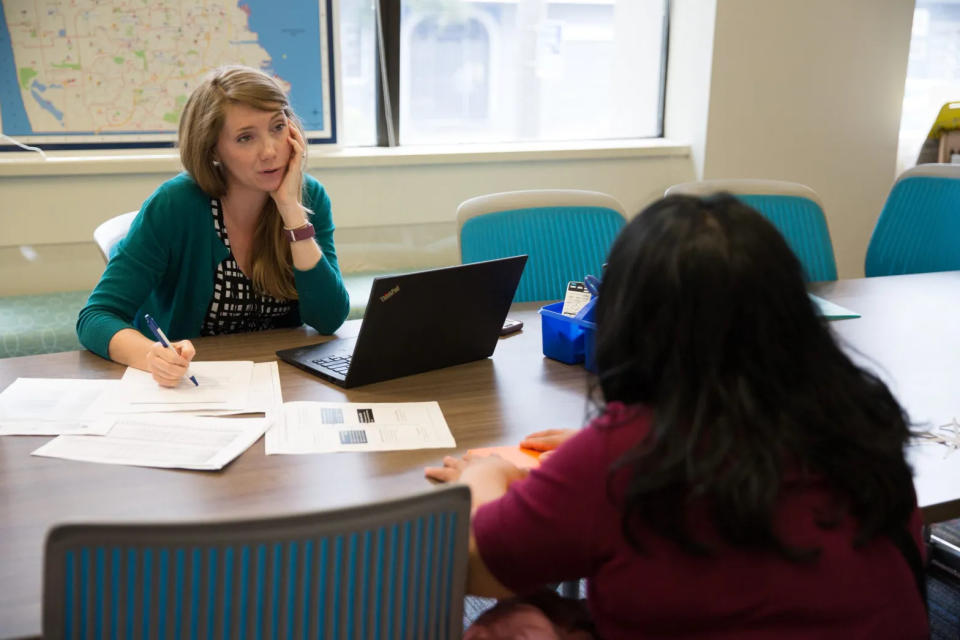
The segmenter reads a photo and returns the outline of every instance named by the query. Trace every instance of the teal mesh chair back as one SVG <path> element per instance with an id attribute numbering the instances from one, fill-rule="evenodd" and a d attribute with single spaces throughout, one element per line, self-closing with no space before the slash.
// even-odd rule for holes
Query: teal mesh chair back
<path id="1" fill-rule="evenodd" d="M 351 638 L 459 638 L 462 632 L 470 495 L 466 486 L 451 486 L 403 499 L 324 512 L 269 519 L 197 524 L 65 525 L 54 528 L 47 539 L 44 571 L 43 632 L 47 638 Z"/>
<path id="2" fill-rule="evenodd" d="M 493 194 L 467 200 L 458 209 L 459 237 L 461 262 L 468 263 L 522 254 L 528 254 L 528 260 L 514 298 L 516 302 L 560 299 L 564 296 L 567 283 L 572 280 L 581 281 L 586 274 L 600 275 L 608 250 L 625 221 L 622 205 L 611 196 L 596 192 L 569 190 L 535 190 Z"/>
<path id="3" fill-rule="evenodd" d="M 894 184 L 876 224 L 868 246 L 865 263 L 865 273 L 867 277 L 953 270 L 960 270 L 960 165 L 921 165 L 904 172 Z"/>
<path id="4" fill-rule="evenodd" d="M 778 229 L 803 266 L 808 282 L 837 280 L 836 264 L 828 228 L 822 208 L 815 202 L 807 198 L 789 195 L 738 195 L 739 199 L 758 211 Z"/>
<path id="5" fill-rule="evenodd" d="M 764 180 L 711 180 L 677 185 L 667 190 L 667 195 L 681 194 L 704 195 L 725 191 L 732 194 L 759 212 L 777 228 L 801 263 L 808 282 L 837 280 L 836 264 L 831 240 L 823 208 L 816 193 L 802 185 L 787 182 Z"/>

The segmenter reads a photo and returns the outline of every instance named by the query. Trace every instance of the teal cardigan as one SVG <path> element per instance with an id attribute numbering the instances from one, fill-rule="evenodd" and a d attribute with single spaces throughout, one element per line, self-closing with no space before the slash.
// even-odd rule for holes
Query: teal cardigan
<path id="1" fill-rule="evenodd" d="M 172 341 L 198 337 L 212 297 L 216 269 L 229 252 L 214 229 L 209 196 L 200 189 L 188 174 L 183 173 L 161 185 L 143 205 L 78 317 L 77 332 L 81 343 L 91 351 L 109 359 L 108 346 L 114 334 L 125 328 L 136 328 L 153 341 L 142 320 L 145 313 L 152 315 Z M 309 271 L 294 270 L 295 285 L 299 296 L 292 313 L 283 319 L 279 326 L 299 326 L 304 321 L 322 334 L 332 334 L 342 323 L 349 312 L 349 297 L 341 278 L 333 241 L 333 225 L 330 201 L 322 185 L 310 176 L 304 176 L 303 203 L 311 212 L 308 216 L 315 229 L 315 238 L 323 253 L 322 259 Z"/>

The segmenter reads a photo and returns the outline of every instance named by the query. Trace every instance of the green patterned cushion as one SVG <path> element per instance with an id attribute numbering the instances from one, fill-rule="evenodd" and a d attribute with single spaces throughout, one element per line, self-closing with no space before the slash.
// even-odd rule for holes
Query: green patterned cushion
<path id="1" fill-rule="evenodd" d="M 35 295 L 15 296 L 0 298 L 0 358 L 74 350 L 81 348 L 75 329 L 78 314 L 88 298 L 90 291 L 74 291 Z"/>

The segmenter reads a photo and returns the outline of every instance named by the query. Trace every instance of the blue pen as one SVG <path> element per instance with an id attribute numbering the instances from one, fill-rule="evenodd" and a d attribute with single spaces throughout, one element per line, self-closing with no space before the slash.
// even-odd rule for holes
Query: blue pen
<path id="1" fill-rule="evenodd" d="M 584 278 L 584 282 L 585 286 L 591 294 L 595 297 L 599 295 L 600 279 L 592 275 L 587 274 Z"/>
<path id="2" fill-rule="evenodd" d="M 161 344 L 163 346 L 179 356 L 175 348 L 173 348 L 168 339 L 159 327 L 155 321 L 149 314 L 145 314 L 144 318 L 150 330 Z M 187 376 L 192 381 L 195 386 L 199 386 L 196 377 L 190 374 L 188 369 Z"/>

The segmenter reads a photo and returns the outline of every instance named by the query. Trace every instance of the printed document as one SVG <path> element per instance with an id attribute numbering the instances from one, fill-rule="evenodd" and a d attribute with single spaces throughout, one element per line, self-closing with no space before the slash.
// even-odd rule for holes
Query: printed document
<path id="1" fill-rule="evenodd" d="M 203 361 L 190 363 L 190 372 L 198 379 L 199 387 L 184 377 L 176 388 L 161 387 L 148 372 L 128 367 L 121 380 L 122 384 L 118 393 L 103 410 L 108 413 L 147 413 L 177 411 L 191 411 L 217 409 L 222 410 L 246 410 L 254 363 L 250 361 Z"/>
<path id="2" fill-rule="evenodd" d="M 454 448 L 456 444 L 437 402 L 407 403 L 347 403 L 325 402 L 290 402 L 283 405 L 280 418 L 267 433 L 265 441 L 266 454 L 286 454 L 402 450 L 434 448 Z"/>
<path id="3" fill-rule="evenodd" d="M 277 361 L 261 363 L 254 363 L 249 390 L 246 399 L 245 413 L 259 412 L 268 413 L 274 411 L 279 411 L 282 404 L 282 395 Z"/>
<path id="4" fill-rule="evenodd" d="M 112 420 L 105 420 L 97 409 L 105 397 L 115 393 L 119 389 L 120 381 L 111 380 L 30 378 L 18 378 L 0 394 L 0 435 L 44 435 L 77 434 L 101 435 L 107 432 L 112 424 Z"/>
<path id="5" fill-rule="evenodd" d="M 264 413 L 269 417 L 278 413 L 282 404 L 282 395 L 277 361 L 254 363 L 251 378 L 249 390 L 245 402 L 245 406 L 241 409 L 207 409 L 189 410 L 184 413 L 205 416 L 223 416 L 256 413 Z"/>
<path id="6" fill-rule="evenodd" d="M 108 433 L 102 436 L 61 435 L 34 451 L 32 455 L 101 463 L 139 466 L 204 470 L 219 470 L 252 445 L 270 424 L 267 418 L 219 418 L 164 414 L 139 414 L 117 417 Z"/>

